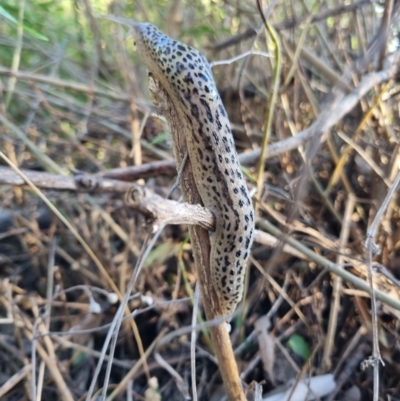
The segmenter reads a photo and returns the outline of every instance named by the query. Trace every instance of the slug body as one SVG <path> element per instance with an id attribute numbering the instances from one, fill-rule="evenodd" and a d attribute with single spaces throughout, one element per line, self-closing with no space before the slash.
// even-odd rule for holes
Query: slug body
<path id="1" fill-rule="evenodd" d="M 213 236 L 210 259 L 213 283 L 218 296 L 221 309 L 224 316 L 231 314 L 242 297 L 246 266 L 252 244 L 254 228 L 254 211 L 238 159 L 228 117 L 216 87 L 209 63 L 203 55 L 189 46 L 169 38 L 149 23 L 130 23 L 137 48 L 152 77 L 159 81 L 168 94 L 178 113 L 182 124 L 187 142 L 188 151 L 198 191 L 205 206 L 216 215 L 216 230 Z"/>

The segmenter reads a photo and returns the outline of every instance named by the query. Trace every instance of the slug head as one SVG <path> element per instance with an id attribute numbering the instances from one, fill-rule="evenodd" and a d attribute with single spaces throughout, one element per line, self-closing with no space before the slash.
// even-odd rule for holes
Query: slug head
<path id="1" fill-rule="evenodd" d="M 201 53 L 189 46 L 172 39 L 165 35 L 153 25 L 149 23 L 141 23 L 121 17 L 105 16 L 105 18 L 131 27 L 131 34 L 134 39 L 137 49 L 150 72 L 167 90 L 171 86 L 175 94 L 184 99 L 189 100 L 192 96 L 206 98 L 209 100 L 215 100 L 219 96 L 213 79 L 211 69 L 207 60 Z"/>

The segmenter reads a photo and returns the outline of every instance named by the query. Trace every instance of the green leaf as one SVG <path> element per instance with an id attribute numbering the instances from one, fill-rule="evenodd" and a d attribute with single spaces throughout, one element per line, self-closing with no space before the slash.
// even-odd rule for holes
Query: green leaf
<path id="1" fill-rule="evenodd" d="M 2 16 L 12 22 L 16 24 L 18 24 L 18 21 L 6 10 L 0 5 L 0 16 Z"/>
<path id="2" fill-rule="evenodd" d="M 165 263 L 166 260 L 174 255 L 179 251 L 180 247 L 180 243 L 175 243 L 172 239 L 168 239 L 168 240 L 156 247 L 154 247 L 147 257 L 144 263 L 144 267 L 146 268 L 150 267 L 154 265 L 159 265 Z"/>
<path id="3" fill-rule="evenodd" d="M 49 41 L 48 37 L 45 36 L 32 29 L 28 27 L 23 25 L 23 29 L 27 32 L 32 36 L 40 40 L 47 41 Z"/>
<path id="4" fill-rule="evenodd" d="M 302 336 L 301 336 L 297 334 L 293 334 L 289 339 L 287 344 L 290 349 L 296 354 L 306 360 L 311 356 L 311 351 L 308 345 Z"/>
<path id="5" fill-rule="evenodd" d="M 73 352 L 72 362 L 72 366 L 77 366 L 85 362 L 87 358 L 87 357 L 86 353 L 80 350 L 76 349 Z"/>
<path id="6" fill-rule="evenodd" d="M 32 36 L 38 39 L 46 41 L 50 40 L 45 36 L 30 28 L 24 25 L 22 25 L 23 29 L 27 32 Z M 6 19 L 19 26 L 19 22 L 6 10 L 0 5 L 0 16 L 2 16 Z"/>
<path id="7" fill-rule="evenodd" d="M 170 133 L 166 132 L 157 136 L 150 141 L 150 144 L 153 145 L 160 144 L 166 142 L 170 136 Z"/>

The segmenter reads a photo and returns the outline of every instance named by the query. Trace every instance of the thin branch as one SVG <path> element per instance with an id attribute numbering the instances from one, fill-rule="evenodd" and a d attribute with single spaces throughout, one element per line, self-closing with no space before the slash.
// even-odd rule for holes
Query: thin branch
<path id="1" fill-rule="evenodd" d="M 336 16 L 347 12 L 351 12 L 359 8 L 375 2 L 374 0 L 364 0 L 347 5 L 341 5 L 335 8 L 325 10 L 313 16 L 310 22 L 318 22 L 332 16 Z M 207 46 L 205 48 L 214 51 L 219 51 L 238 44 L 244 40 L 251 38 L 257 34 L 257 28 L 249 28 L 244 32 L 219 43 Z M 277 30 L 292 29 L 308 19 L 308 15 L 300 18 L 295 18 L 274 24 L 273 27 Z"/>
<path id="2" fill-rule="evenodd" d="M 389 37 L 390 27 L 390 23 L 393 9 L 393 5 L 394 1 L 392 0 L 385 0 L 385 4 L 384 13 L 379 31 L 379 35 L 381 35 L 381 39 L 382 43 L 379 56 L 379 69 L 383 69 L 383 64 L 387 51 L 387 41 Z"/>
<path id="3" fill-rule="evenodd" d="M 199 283 L 197 283 L 195 289 L 193 304 L 192 321 L 191 341 L 190 345 L 191 363 L 191 367 L 192 397 L 193 401 L 198 401 L 197 393 L 196 374 L 196 339 L 197 341 L 196 327 L 195 329 L 197 319 L 198 309 L 200 294 L 200 288 Z"/>
<path id="4" fill-rule="evenodd" d="M 208 231 L 198 226 L 189 226 L 189 231 L 195 263 L 201 290 L 203 303 L 207 320 L 212 320 L 222 314 L 219 305 L 219 300 L 212 280 L 212 276 L 210 268 L 210 241 Z M 224 321 L 219 324 L 210 328 L 210 330 L 214 351 L 217 357 L 221 374 L 229 400 L 245 401 L 245 398 L 240 379 L 237 365 L 235 359 L 229 335 Z M 176 159 L 177 168 L 179 172 L 187 151 L 186 140 L 182 127 L 183 125 L 173 104 L 165 90 L 162 88 L 159 82 L 154 80 L 152 86 L 152 90 L 153 98 L 157 98 L 157 104 L 161 105 L 170 124 L 173 137 L 174 154 Z M 185 203 L 197 204 L 201 204 L 201 197 L 198 193 L 190 162 L 184 170 L 181 179 L 181 189 Z"/>
<path id="5" fill-rule="evenodd" d="M 265 29 L 269 36 L 274 46 L 274 52 L 273 81 L 273 87 L 271 95 L 268 102 L 268 110 L 266 114 L 266 119 L 264 125 L 265 127 L 262 139 L 260 151 L 260 157 L 258 161 L 256 169 L 257 189 L 257 195 L 261 198 L 263 194 L 264 180 L 265 178 L 264 169 L 267 152 L 271 134 L 272 124 L 274 117 L 274 113 L 277 101 L 277 98 L 280 85 L 280 75 L 282 66 L 281 53 L 281 47 L 280 40 L 275 30 L 267 21 L 262 8 L 262 0 L 257 0 L 257 6 L 265 27 Z M 255 210 L 257 216 L 257 207 Z"/>
<path id="6" fill-rule="evenodd" d="M 370 294 L 370 285 L 366 282 L 358 277 L 347 271 L 338 267 L 338 266 L 324 257 L 317 254 L 300 242 L 284 234 L 272 224 L 267 221 L 259 220 L 257 223 L 259 227 L 269 232 L 277 238 L 278 238 L 290 245 L 294 248 L 301 252 L 317 264 L 327 269 L 333 273 L 341 277 L 346 281 L 350 282 L 357 288 Z M 379 290 L 375 290 L 375 294 L 376 298 L 394 308 L 400 311 L 400 300 L 393 298 L 384 292 Z"/>
<path id="7" fill-rule="evenodd" d="M 213 67 L 221 65 L 229 65 L 243 58 L 247 57 L 251 55 L 258 55 L 260 56 L 269 58 L 270 56 L 268 53 L 260 51 L 254 50 L 249 50 L 235 57 L 229 59 L 216 61 L 210 63 L 210 66 Z"/>
<path id="8" fill-rule="evenodd" d="M 132 186 L 125 182 L 103 178 L 97 175 L 81 174 L 74 177 L 62 175 L 63 174 L 58 175 L 42 172 L 20 169 L 20 172 L 32 182 L 36 187 L 44 189 L 63 190 L 86 192 L 109 193 L 124 193 Z M 13 169 L 2 166 L 0 166 L 0 184 L 7 185 L 25 186 L 29 184 L 17 173 Z"/>
<path id="9" fill-rule="evenodd" d="M 379 248 L 374 241 L 375 236 L 383 215 L 385 212 L 393 195 L 397 189 L 400 183 L 400 172 L 399 172 L 392 186 L 388 192 L 381 206 L 377 212 L 373 221 L 367 231 L 365 245 L 367 252 L 368 277 L 370 288 L 371 308 L 373 335 L 373 353 L 371 362 L 373 365 L 374 371 L 373 400 L 378 401 L 379 397 L 379 361 L 384 365 L 380 352 L 376 302 L 376 298 L 379 299 L 377 291 L 374 287 L 372 265 L 372 260 L 373 254 L 376 254 L 380 252 Z"/>
<path id="10" fill-rule="evenodd" d="M 136 194 L 145 194 L 143 198 L 136 196 L 137 205 L 130 201 L 130 206 L 143 210 L 148 206 L 149 208 L 145 213 L 146 216 L 151 216 L 156 219 L 156 225 L 161 225 L 163 220 L 158 220 L 157 211 L 157 205 L 163 202 L 163 213 L 166 213 L 169 224 L 174 224 L 174 215 L 177 210 L 181 208 L 177 213 L 177 224 L 181 224 L 183 221 L 187 224 L 197 224 L 208 227 L 213 232 L 215 222 L 213 214 L 203 207 L 202 215 L 205 219 L 200 222 L 200 218 L 196 217 L 197 222 L 194 223 L 193 215 L 199 212 L 198 205 L 184 204 L 162 198 L 148 190 L 144 190 L 140 189 Z M 317 254 L 307 247 L 296 240 L 285 236 L 281 239 L 286 243 L 283 250 L 295 256 L 309 259 L 320 265 L 329 269 L 335 274 L 350 282 L 359 289 L 369 293 L 369 285 L 363 280 L 351 273 L 339 267 L 325 258 Z M 273 247 L 279 243 L 283 234 L 275 226 L 263 220 L 257 222 L 260 228 L 269 232 L 275 237 L 271 237 L 266 233 L 259 229 L 255 231 L 254 241 L 266 245 Z M 387 294 L 381 291 L 376 290 L 377 298 L 396 309 L 400 310 L 400 301 L 391 297 Z M 155 198 L 150 200 L 148 196 Z M 395 184 L 400 180 L 398 177 Z"/>
<path id="11" fill-rule="evenodd" d="M 352 92 L 345 96 L 338 94 L 332 102 L 324 107 L 324 110 L 310 127 L 300 132 L 295 136 L 269 145 L 268 150 L 267 159 L 295 149 L 310 140 L 320 140 L 323 134 L 336 124 L 340 119 L 354 108 L 362 98 L 376 85 L 389 80 L 398 72 L 398 65 L 396 64 L 400 56 L 399 52 L 391 56 L 386 59 L 386 69 L 381 71 L 368 74 L 364 77 L 358 86 Z M 251 165 L 259 160 L 261 151 L 259 148 L 239 155 L 239 161 L 244 165 Z"/>
<path id="12" fill-rule="evenodd" d="M 374 239 L 379 225 L 393 195 L 396 191 L 400 183 L 400 174 L 399 172 L 396 178 L 386 196 L 382 204 L 377 212 L 373 221 L 367 231 L 365 245 L 366 249 L 370 248 L 372 253 L 376 254 L 380 252 L 379 247 L 375 244 Z"/>
<path id="13" fill-rule="evenodd" d="M 295 136 L 270 145 L 268 148 L 268 158 L 290 151 L 305 144 L 308 140 L 320 141 L 323 134 L 327 131 L 356 106 L 362 97 L 366 95 L 375 85 L 385 82 L 394 77 L 398 70 L 398 66 L 397 62 L 400 57 L 400 51 L 398 53 L 387 59 L 387 68 L 381 71 L 368 74 L 364 77 L 358 86 L 352 92 L 345 96 L 338 94 L 335 98 L 329 105 L 325 106 L 323 111 L 310 127 L 300 132 Z M 240 155 L 239 159 L 242 164 L 247 165 L 252 164 L 259 159 L 261 151 L 260 148 Z"/>
<path id="14" fill-rule="evenodd" d="M 18 72 L 2 67 L 0 67 L 0 75 L 3 75 L 16 78 L 20 80 L 43 83 L 50 85 L 67 89 L 82 93 L 89 94 L 87 95 L 93 94 L 102 96 L 107 97 L 113 100 L 117 100 L 124 101 L 128 102 L 130 99 L 129 95 L 124 93 L 114 93 L 105 91 L 96 87 L 92 87 L 74 82 L 70 81 L 67 81 L 39 74 L 18 71 Z M 139 102 L 136 104 L 141 105 L 146 110 L 146 105 L 142 102 Z"/>
<path id="15" fill-rule="evenodd" d="M 30 180 L 21 170 L 10 161 L 4 153 L 0 151 L 0 157 L 15 171 L 38 196 L 46 205 L 65 225 L 71 232 L 79 242 L 92 259 L 107 282 L 113 290 L 115 292 L 121 297 L 118 289 L 100 260 L 92 250 L 83 238 L 76 229 L 64 216 L 48 199 Z"/>
<path id="16" fill-rule="evenodd" d="M 166 199 L 156 194 L 147 188 L 134 184 L 125 197 L 125 203 L 136 210 L 144 216 L 147 224 L 149 232 L 155 232 L 157 228 L 167 224 L 180 225 L 178 224 L 195 225 L 200 226 L 210 231 L 215 231 L 215 216 L 211 211 L 199 205 L 178 202 Z M 255 230 L 254 237 L 254 241 L 260 244 L 270 247 L 274 247 L 278 245 L 279 241 L 274 237 L 260 230 Z M 302 254 L 289 245 L 284 245 L 283 251 L 287 253 L 300 258 L 305 258 Z"/>
<path id="17" fill-rule="evenodd" d="M 46 205 L 63 223 L 70 231 L 82 246 L 91 258 L 99 270 L 101 274 L 107 283 L 118 296 L 121 301 L 124 299 L 121 293 L 109 274 L 97 256 L 72 224 L 64 216 L 49 200 L 29 179 L 18 167 L 14 165 L 4 153 L 0 151 L 0 157 L 21 177 Z M 142 357 L 143 357 L 143 353 L 142 346 L 135 322 L 132 320 L 130 323 Z M 124 312 L 129 315 L 129 310 L 127 307 Z"/>
<path id="18" fill-rule="evenodd" d="M 156 242 L 166 226 L 162 224 L 151 240 L 150 239 L 150 234 L 146 235 L 144 242 L 132 276 L 129 282 L 124 296 L 121 302 L 121 306 L 118 310 L 111 324 L 111 327 L 107 335 L 105 343 L 102 350 L 105 352 L 111 339 L 109 355 L 110 359 L 107 364 L 106 372 L 103 387 L 101 398 L 101 401 L 106 401 L 108 385 L 111 373 L 112 365 L 112 358 L 115 352 L 119 330 L 123 320 L 123 311 L 127 306 L 131 293 L 136 282 L 143 267 L 144 262 L 153 248 Z M 100 359 L 96 367 L 95 375 L 92 380 L 90 390 L 87 396 L 87 401 L 89 401 L 95 385 L 103 360 L 104 359 Z M 145 354 L 141 349 L 141 360 L 146 369 L 147 377 L 148 381 L 150 379 Z M 187 158 L 187 153 L 183 159 L 181 167 L 178 171 L 178 176 L 177 181 L 180 177 Z M 168 194 L 167 198 L 171 195 L 178 183 L 176 182 Z M 115 390 L 107 399 L 107 401 L 111 401 L 116 394 Z"/>
<path id="19" fill-rule="evenodd" d="M 340 309 L 340 300 L 342 293 L 342 278 L 339 276 L 335 276 L 333 283 L 333 289 L 331 306 L 326 337 L 323 354 L 323 364 L 325 367 L 325 371 L 331 371 L 332 364 L 331 359 L 332 351 L 334 347 L 337 325 Z M 343 253 L 345 252 L 345 248 L 347 244 L 350 231 L 351 221 L 351 216 L 353 212 L 355 203 L 355 199 L 354 195 L 350 195 L 347 202 L 343 219 L 343 223 L 340 236 L 339 249 L 339 254 L 337 258 L 337 266 L 343 269 L 344 258 Z"/>

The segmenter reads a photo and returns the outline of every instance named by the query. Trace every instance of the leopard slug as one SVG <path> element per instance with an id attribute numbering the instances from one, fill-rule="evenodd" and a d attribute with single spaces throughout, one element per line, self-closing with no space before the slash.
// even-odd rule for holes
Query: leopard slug
<path id="1" fill-rule="evenodd" d="M 216 229 L 212 239 L 210 258 L 212 281 L 216 291 L 223 316 L 231 315 L 242 297 L 246 267 L 253 239 L 254 225 L 254 211 L 245 180 L 241 171 L 228 117 L 216 87 L 209 63 L 201 53 L 189 46 L 168 37 L 151 24 L 135 22 L 118 18 L 119 22 L 124 21 L 132 27 L 136 47 L 153 79 L 157 80 L 168 94 L 177 111 L 184 130 L 191 164 L 198 191 L 204 205 L 214 213 L 216 218 Z"/>

